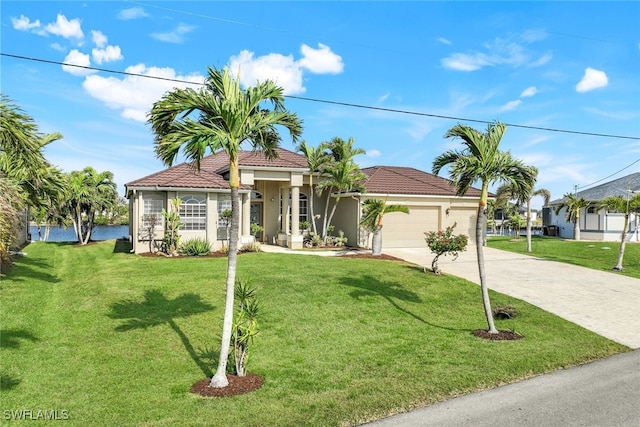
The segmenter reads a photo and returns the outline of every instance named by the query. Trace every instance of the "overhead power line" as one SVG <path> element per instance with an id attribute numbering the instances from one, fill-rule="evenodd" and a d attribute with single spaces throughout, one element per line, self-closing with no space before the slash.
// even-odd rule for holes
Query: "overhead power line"
<path id="1" fill-rule="evenodd" d="M 489 124 L 494 122 L 492 121 L 465 118 L 413 111 L 388 108 L 359 104 L 313 98 L 285 95 L 286 98 L 341 106 L 394 113 L 451 120 L 455 120 L 461 122 L 469 122 Z M 160 80 L 185 84 L 199 85 L 204 86 L 204 83 L 191 82 L 179 79 L 175 79 L 157 76 L 134 73 L 103 68 L 73 64 L 57 61 L 0 52 L 0 56 L 43 63 L 72 67 L 115 74 Z M 640 140 L 640 137 L 609 134 L 542 127 L 530 126 L 511 123 L 504 123 L 509 127 L 572 134 L 591 136 L 633 140 Z"/>
<path id="2" fill-rule="evenodd" d="M 586 188 L 601 182 L 610 178 L 616 175 L 632 166 L 637 163 L 640 162 L 640 158 L 630 164 L 619 170 L 618 171 L 603 178 L 586 185 L 578 186 L 575 187 L 576 190 Z"/>

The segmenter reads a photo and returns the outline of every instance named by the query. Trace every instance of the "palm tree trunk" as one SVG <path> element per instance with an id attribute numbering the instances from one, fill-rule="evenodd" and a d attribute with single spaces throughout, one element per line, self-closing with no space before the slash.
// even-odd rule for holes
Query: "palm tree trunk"
<path id="1" fill-rule="evenodd" d="M 580 230 L 579 221 L 579 217 L 578 215 L 575 219 L 574 226 L 574 240 L 579 241 L 580 241 Z"/>
<path id="2" fill-rule="evenodd" d="M 531 243 L 531 211 L 530 200 L 531 199 L 527 200 L 527 212 L 526 223 L 527 221 L 526 228 L 526 236 L 527 240 L 526 245 L 526 250 L 527 254 L 532 252 Z"/>
<path id="3" fill-rule="evenodd" d="M 375 228 L 372 239 L 372 255 L 375 256 L 379 256 L 381 255 L 382 245 L 382 226 L 379 225 L 375 227 Z"/>
<path id="4" fill-rule="evenodd" d="M 313 176 L 313 172 L 311 172 L 309 180 L 310 190 L 309 202 L 310 206 L 311 220 L 312 230 L 314 234 L 317 234 L 317 228 L 315 219 L 314 206 L 314 196 L 313 179 L 312 174 Z"/>
<path id="5" fill-rule="evenodd" d="M 498 332 L 494 324 L 490 300 L 488 291 L 484 261 L 484 257 L 482 241 L 483 231 L 482 229 L 484 213 L 483 199 L 481 195 L 481 201 L 479 205 L 476 223 L 476 247 L 482 298 L 486 318 L 488 326 L 488 333 L 494 334 Z M 483 186 L 483 193 L 486 192 L 484 184 Z"/>
<path id="6" fill-rule="evenodd" d="M 328 218 L 328 208 L 331 198 L 331 188 L 329 188 L 327 193 L 327 197 L 325 205 L 323 221 L 322 238 L 323 242 L 325 240 L 327 236 Z"/>
<path id="7" fill-rule="evenodd" d="M 624 225 L 621 236 L 621 240 L 616 266 L 612 269 L 618 271 L 623 271 L 623 260 L 625 248 L 627 230 L 628 228 L 629 215 L 630 214 L 626 213 L 624 218 Z"/>
<path id="8" fill-rule="evenodd" d="M 229 385 L 229 381 L 227 378 L 227 361 L 229 358 L 229 347 L 231 344 L 231 330 L 233 326 L 233 301 L 235 296 L 234 291 L 236 279 L 236 267 L 238 260 L 238 232 L 240 228 L 240 195 L 238 191 L 240 184 L 237 159 L 230 159 L 230 168 L 229 187 L 231 187 L 231 232 L 229 238 L 229 252 L 227 255 L 227 273 L 226 292 L 224 308 L 224 319 L 222 325 L 222 337 L 220 345 L 220 357 L 218 360 L 218 367 L 209 384 L 209 387 L 223 388 Z"/>
<path id="9" fill-rule="evenodd" d="M 331 225 L 331 221 L 335 213 L 337 206 L 338 203 L 340 199 L 340 197 L 336 197 L 335 202 L 333 206 L 330 214 L 328 218 L 327 223 L 325 230 L 325 235 L 324 237 L 325 241 L 328 233 L 327 232 L 328 227 Z"/>

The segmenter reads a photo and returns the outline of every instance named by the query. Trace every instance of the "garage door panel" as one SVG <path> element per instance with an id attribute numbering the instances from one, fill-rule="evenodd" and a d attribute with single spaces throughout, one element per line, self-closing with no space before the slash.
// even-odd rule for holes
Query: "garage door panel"
<path id="1" fill-rule="evenodd" d="M 426 247 L 424 232 L 437 229 L 439 214 L 439 209 L 436 207 L 413 207 L 409 206 L 410 214 L 397 213 L 389 214 L 384 217 L 383 240 L 383 247 Z"/>

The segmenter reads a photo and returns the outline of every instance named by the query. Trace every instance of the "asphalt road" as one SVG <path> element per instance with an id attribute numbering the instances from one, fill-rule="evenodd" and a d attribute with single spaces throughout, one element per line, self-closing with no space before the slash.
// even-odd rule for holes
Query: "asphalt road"
<path id="1" fill-rule="evenodd" d="M 481 427 L 486 426 L 536 426 L 553 427 L 557 426 L 640 427 L 640 349 L 564 370 L 555 371 L 535 378 L 485 391 L 474 393 L 367 424 L 371 427 L 465 426 Z"/>

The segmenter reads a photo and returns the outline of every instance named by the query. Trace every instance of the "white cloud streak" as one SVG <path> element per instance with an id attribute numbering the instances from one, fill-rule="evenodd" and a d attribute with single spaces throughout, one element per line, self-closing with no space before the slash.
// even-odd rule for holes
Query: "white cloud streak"
<path id="1" fill-rule="evenodd" d="M 178 44 L 182 44 L 185 40 L 184 36 L 193 31 L 196 27 L 183 24 L 179 24 L 175 29 L 169 32 L 163 33 L 152 33 L 151 37 L 159 41 L 170 43 Z"/>
<path id="2" fill-rule="evenodd" d="M 597 89 L 605 87 L 608 85 L 608 77 L 604 72 L 588 67 L 585 72 L 580 82 L 576 86 L 576 91 L 580 93 L 585 93 Z"/>

